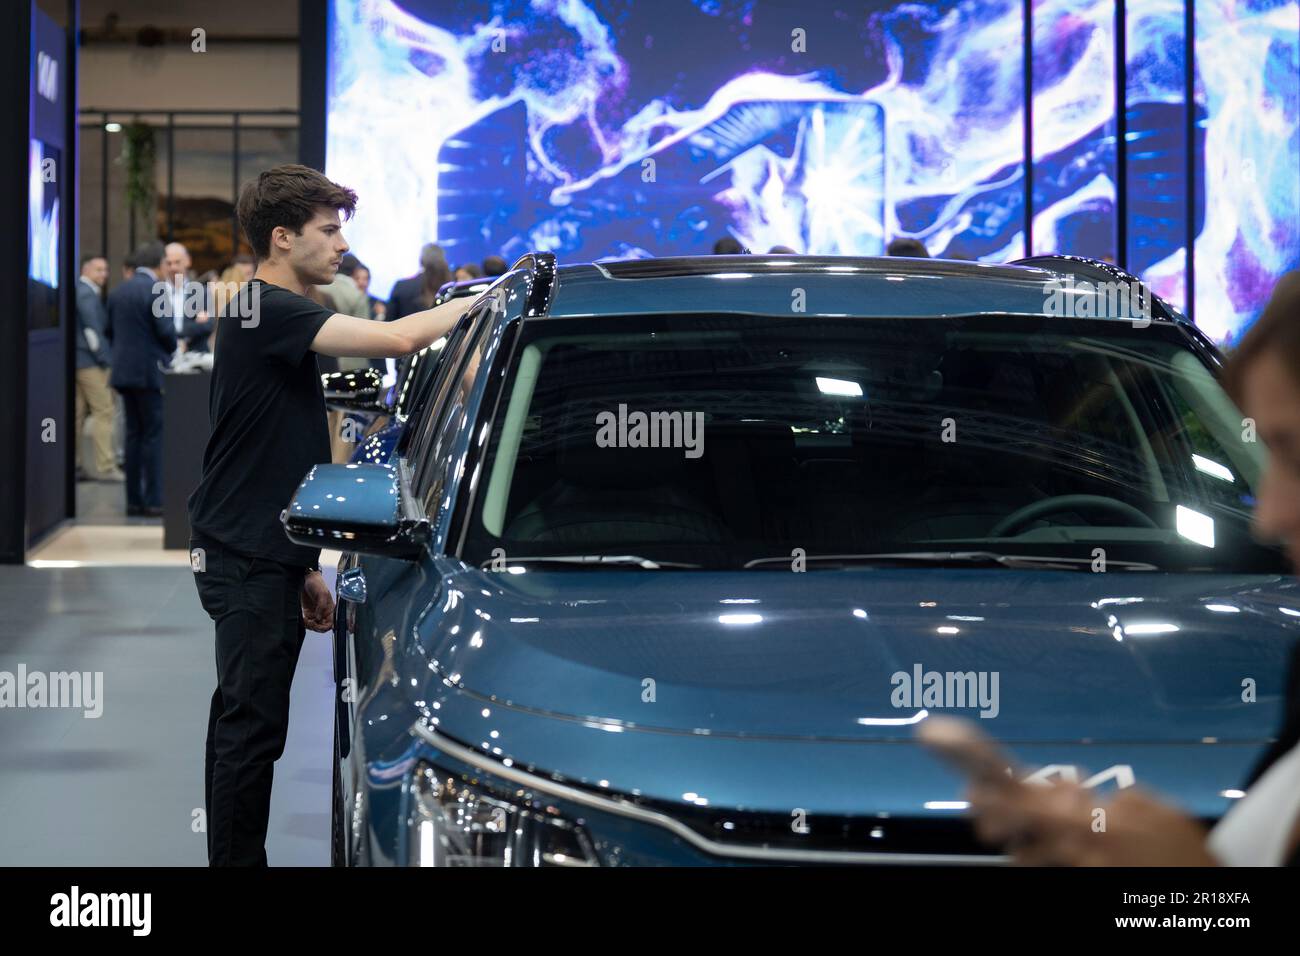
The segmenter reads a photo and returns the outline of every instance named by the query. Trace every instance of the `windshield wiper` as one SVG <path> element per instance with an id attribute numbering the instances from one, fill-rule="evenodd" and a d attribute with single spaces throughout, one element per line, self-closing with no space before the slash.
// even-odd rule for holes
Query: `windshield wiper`
<path id="1" fill-rule="evenodd" d="M 1089 570 L 1094 560 L 1090 558 L 1062 556 L 1007 555 L 988 551 L 915 551 L 853 554 L 806 555 L 802 560 L 810 564 L 873 565 L 894 566 L 923 565 L 957 567 L 999 567 L 1033 569 Z M 776 557 L 755 559 L 743 564 L 744 569 L 767 567 L 791 566 L 793 556 L 783 555 Z M 1148 563 L 1139 562 L 1107 560 L 1105 566 L 1137 571 L 1157 571 L 1157 566 Z"/>
<path id="2" fill-rule="evenodd" d="M 635 555 L 611 555 L 592 554 L 580 555 L 506 557 L 504 561 L 508 565 L 542 564 L 551 563 L 583 567 L 634 567 L 648 570 L 671 569 L 699 569 L 701 565 L 681 562 L 659 561 Z M 491 570 L 496 559 L 490 559 L 479 566 L 484 570 Z"/>

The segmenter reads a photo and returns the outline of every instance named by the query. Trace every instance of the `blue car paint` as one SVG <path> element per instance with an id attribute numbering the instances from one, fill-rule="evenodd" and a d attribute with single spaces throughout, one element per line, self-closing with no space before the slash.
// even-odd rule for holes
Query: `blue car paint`
<path id="1" fill-rule="evenodd" d="M 379 528 L 394 521 L 398 511 L 398 498 L 394 490 L 397 468 L 391 464 L 363 464 L 351 463 L 340 468 L 315 466 L 302 481 L 288 510 L 290 517 L 327 511 L 336 503 L 350 503 L 349 516 L 353 524 L 373 526 Z"/>
<path id="2" fill-rule="evenodd" d="M 473 772 L 486 783 L 507 760 L 544 778 L 688 809 L 703 798 L 713 807 L 915 818 L 948 814 L 962 781 L 911 742 L 911 724 L 860 723 L 900 714 L 890 703 L 891 675 L 919 661 L 929 670 L 999 671 L 1001 708 L 996 733 L 1027 768 L 1067 766 L 1086 776 L 1128 766 L 1137 781 L 1206 820 L 1220 815 L 1278 725 L 1285 660 L 1296 638 L 1297 583 L 1289 576 L 1048 572 L 942 568 L 821 570 L 794 576 L 775 572 L 528 571 L 520 576 L 482 571 L 445 554 L 452 510 L 490 376 L 483 375 L 446 425 L 448 498 L 434 515 L 431 552 L 414 562 L 345 553 L 339 568 L 360 567 L 370 594 L 365 604 L 341 603 L 336 634 L 336 678 L 351 680 L 358 694 L 340 707 L 342 806 L 359 809 L 362 837 L 350 862 L 392 863 L 405 861 L 406 780 L 420 759 L 464 767 L 414 730 L 417 724 L 483 753 Z M 908 315 L 1042 310 L 1044 269 L 963 265 L 955 277 L 912 274 L 935 264 L 880 261 L 874 276 L 804 276 L 809 314 Z M 770 312 L 773 294 L 789 295 L 791 276 L 610 279 L 596 265 L 561 268 L 550 316 L 696 311 Z M 622 862 L 727 863 L 659 828 L 576 806 L 572 815 Z M 516 272 L 505 277 L 508 306 L 481 350 L 484 369 L 497 362 L 505 328 L 518 317 L 528 278 Z M 1155 621 L 1178 626 L 1173 633 L 1126 636 L 1123 627 Z M 723 624 L 718 617 L 736 606 L 763 616 L 756 624 Z M 1218 355 L 1189 328 L 1189 347 L 1215 365 Z M 1239 690 L 1246 679 L 1257 683 L 1257 700 L 1247 703 Z M 646 677 L 656 681 L 655 702 L 641 700 Z M 1237 606 L 1239 613 L 1215 613 L 1208 604 Z"/>
<path id="3" fill-rule="evenodd" d="M 384 464 L 390 461 L 396 449 L 397 444 L 404 430 L 405 423 L 391 418 L 387 424 L 365 438 L 357 447 L 350 459 L 352 463 Z"/>

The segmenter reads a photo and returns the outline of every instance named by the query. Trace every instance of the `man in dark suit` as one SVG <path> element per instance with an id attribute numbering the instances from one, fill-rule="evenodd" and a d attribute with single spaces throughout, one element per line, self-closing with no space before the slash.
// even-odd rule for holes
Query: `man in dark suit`
<path id="1" fill-rule="evenodd" d="M 391 321 L 429 308 L 439 287 L 452 279 L 443 249 L 434 243 L 428 243 L 422 247 L 420 254 L 421 273 L 398 281 L 392 288 L 386 312 L 386 320 Z"/>
<path id="2" fill-rule="evenodd" d="M 169 364 L 177 343 L 174 322 L 167 317 L 166 286 L 160 279 L 165 252 L 163 244 L 155 241 L 142 246 L 135 254 L 136 274 L 112 291 L 107 302 L 108 324 L 106 331 L 113 345 L 113 362 L 110 383 L 122 396 L 126 417 L 125 466 L 127 516 L 162 516 L 162 463 L 161 459 L 163 367 Z"/>

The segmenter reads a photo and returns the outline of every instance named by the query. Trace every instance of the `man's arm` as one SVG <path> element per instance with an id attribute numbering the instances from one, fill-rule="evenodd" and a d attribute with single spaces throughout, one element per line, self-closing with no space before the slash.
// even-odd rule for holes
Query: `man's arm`
<path id="1" fill-rule="evenodd" d="M 380 358 L 397 358 L 419 351 L 448 333 L 458 319 L 474 302 L 463 298 L 451 300 L 433 308 L 383 323 L 337 313 L 331 316 L 321 327 L 312 342 L 311 349 L 320 354 L 337 357 Z"/>

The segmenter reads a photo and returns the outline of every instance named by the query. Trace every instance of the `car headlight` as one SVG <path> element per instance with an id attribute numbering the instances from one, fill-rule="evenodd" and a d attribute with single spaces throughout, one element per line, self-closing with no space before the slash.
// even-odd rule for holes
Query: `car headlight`
<path id="1" fill-rule="evenodd" d="M 411 810 L 407 821 L 408 861 L 411 866 L 593 866 L 599 864 L 591 842 L 581 827 L 556 815 L 553 807 L 536 808 L 523 799 L 513 802 L 499 798 L 429 764 L 418 764 L 410 784 Z"/>

